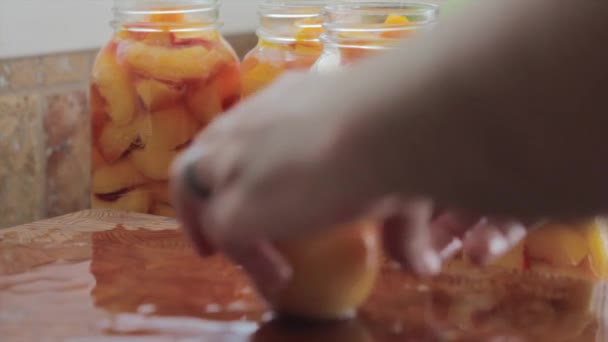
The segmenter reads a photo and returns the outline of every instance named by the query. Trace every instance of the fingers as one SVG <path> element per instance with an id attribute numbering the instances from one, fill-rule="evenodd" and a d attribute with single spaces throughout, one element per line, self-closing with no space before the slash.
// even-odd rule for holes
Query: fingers
<path id="1" fill-rule="evenodd" d="M 430 229 L 433 241 L 433 246 L 440 254 L 442 260 L 447 260 L 452 258 L 457 252 L 461 250 L 462 244 L 461 240 L 465 233 L 481 219 L 478 215 L 474 215 L 463 211 L 444 211 L 434 216 Z"/>
<path id="2" fill-rule="evenodd" d="M 268 302 L 273 303 L 278 296 L 280 292 L 288 283 L 292 275 L 292 268 L 285 258 L 279 252 L 274 245 L 267 241 L 259 240 L 251 243 L 243 244 L 227 244 L 222 246 L 227 255 L 236 263 L 242 266 L 256 286 L 258 290 Z"/>
<path id="3" fill-rule="evenodd" d="M 383 234 L 385 249 L 389 256 L 401 264 L 402 266 L 412 270 L 420 275 L 435 275 L 441 270 L 441 261 L 439 255 L 433 247 L 429 226 L 430 220 L 432 216 L 432 205 L 426 201 L 412 201 L 402 206 L 400 210 L 385 221 L 383 228 Z"/>
<path id="4" fill-rule="evenodd" d="M 526 236 L 526 229 L 521 223 L 514 221 L 491 219 L 484 219 L 474 226 L 467 233 L 464 239 L 463 246 L 464 253 L 476 264 L 484 264 L 492 261 L 498 258 L 507 252 L 521 241 Z"/>
<path id="5" fill-rule="evenodd" d="M 215 250 L 212 244 L 206 237 L 202 226 L 200 213 L 204 210 L 206 198 L 201 196 L 202 189 L 192 189 L 193 181 L 201 188 L 205 187 L 203 182 L 200 178 L 198 164 L 198 154 L 194 155 L 191 151 L 183 156 L 177 159 L 172 167 L 171 174 L 170 188 L 172 203 L 176 211 L 177 217 L 181 223 L 182 228 L 191 239 L 195 249 L 201 256 L 207 256 L 214 253 Z M 196 179 L 187 179 L 190 178 L 196 177 Z"/>

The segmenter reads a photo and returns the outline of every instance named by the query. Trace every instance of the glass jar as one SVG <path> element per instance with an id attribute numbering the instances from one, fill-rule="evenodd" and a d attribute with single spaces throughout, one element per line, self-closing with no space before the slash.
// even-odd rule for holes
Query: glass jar
<path id="1" fill-rule="evenodd" d="M 219 33 L 218 10 L 217 0 L 115 0 L 115 19 L 112 23 L 115 33 L 108 44 L 99 52 L 93 67 L 90 89 L 92 124 L 92 208 L 110 208 L 168 216 L 174 216 L 168 197 L 168 169 L 172 161 L 211 120 L 239 100 L 241 91 L 239 62 L 235 53 Z"/>
<path id="2" fill-rule="evenodd" d="M 338 3 L 326 6 L 324 13 L 324 32 L 321 38 L 324 45 L 322 54 L 313 67 L 314 72 L 324 72 L 337 69 L 362 59 L 367 56 L 383 50 L 396 48 L 401 45 L 403 40 L 421 30 L 428 30 L 435 24 L 439 9 L 437 5 L 430 3 L 407 2 L 368 2 Z"/>
<path id="3" fill-rule="evenodd" d="M 286 70 L 308 70 L 315 62 L 321 53 L 322 47 L 319 38 L 323 31 L 321 14 L 325 1 L 286 1 L 266 0 L 259 5 L 260 27 L 257 31 L 259 39 L 257 46 L 247 54 L 243 61 L 242 71 L 243 89 L 243 95 L 247 96 L 265 87 Z"/>

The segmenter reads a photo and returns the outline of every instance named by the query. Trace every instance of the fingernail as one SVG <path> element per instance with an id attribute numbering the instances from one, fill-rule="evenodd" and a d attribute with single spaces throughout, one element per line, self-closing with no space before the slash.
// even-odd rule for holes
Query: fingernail
<path id="1" fill-rule="evenodd" d="M 497 256 L 502 254 L 506 252 L 508 249 L 508 243 L 504 238 L 500 237 L 495 237 L 490 240 L 489 244 L 488 249 L 490 256 L 491 257 Z"/>
<path id="2" fill-rule="evenodd" d="M 421 268 L 418 272 L 424 275 L 434 275 L 438 274 L 441 270 L 441 260 L 440 256 L 436 253 L 432 251 L 426 251 L 422 253 L 420 261 L 421 261 Z"/>
<path id="3" fill-rule="evenodd" d="M 264 296 L 267 301 L 272 302 L 279 296 L 281 291 L 286 287 L 292 275 L 291 267 L 273 246 L 265 242 L 257 242 L 252 245 L 238 252 L 238 256 L 233 253 L 232 256 L 235 257 L 235 261 L 241 265 L 248 273 L 255 284 L 259 292 Z"/>

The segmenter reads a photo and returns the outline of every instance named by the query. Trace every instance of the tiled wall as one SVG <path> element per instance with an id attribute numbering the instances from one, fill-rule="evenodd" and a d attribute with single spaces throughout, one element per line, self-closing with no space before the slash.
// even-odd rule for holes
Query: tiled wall
<path id="1" fill-rule="evenodd" d="M 10 60 L 0 60 L 0 229 L 40 219 L 59 215 L 87 208 L 89 204 L 88 194 L 89 174 L 89 119 L 87 107 L 88 77 L 96 51 L 84 51 L 55 55 L 23 58 Z M 239 34 L 226 37 L 233 45 L 240 57 L 253 46 L 256 40 L 253 34 Z"/>

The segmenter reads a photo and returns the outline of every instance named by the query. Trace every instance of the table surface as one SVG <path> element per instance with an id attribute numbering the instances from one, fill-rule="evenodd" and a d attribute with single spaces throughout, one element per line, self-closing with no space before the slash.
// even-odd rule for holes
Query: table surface
<path id="1" fill-rule="evenodd" d="M 191 341 L 265 342 L 282 341 L 358 341 L 379 342 L 404 341 L 606 341 L 607 285 L 576 279 L 495 269 L 467 271 L 451 270 L 434 279 L 419 280 L 386 266 L 375 289 L 356 320 L 335 323 L 315 324 L 308 322 L 273 320 L 240 269 L 219 255 L 204 259 L 196 256 L 172 219 L 104 210 L 90 210 L 0 231 L 0 341 L 115 341 L 138 342 Z"/>

